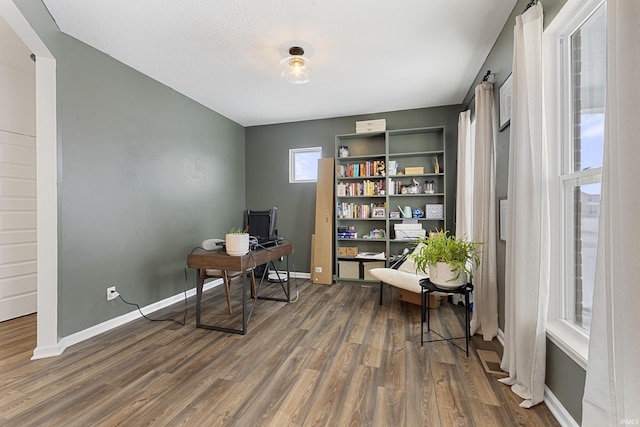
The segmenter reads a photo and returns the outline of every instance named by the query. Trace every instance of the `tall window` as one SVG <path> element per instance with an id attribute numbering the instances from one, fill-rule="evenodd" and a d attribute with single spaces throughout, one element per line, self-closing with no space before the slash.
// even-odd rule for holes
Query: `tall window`
<path id="1" fill-rule="evenodd" d="M 605 5 L 600 5 L 566 37 L 561 39 L 563 90 L 564 113 L 562 119 L 563 134 L 562 149 L 562 165 L 560 180 L 562 184 L 563 250 L 564 257 L 563 268 L 564 300 L 562 306 L 562 317 L 588 336 L 590 328 L 594 282 L 603 157 L 606 56 L 606 32 Z"/>

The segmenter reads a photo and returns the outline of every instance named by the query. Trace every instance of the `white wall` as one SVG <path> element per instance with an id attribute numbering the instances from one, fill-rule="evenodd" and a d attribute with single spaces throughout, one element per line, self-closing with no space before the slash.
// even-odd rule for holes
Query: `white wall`
<path id="1" fill-rule="evenodd" d="M 0 167 L 0 321 L 35 312 L 37 283 L 36 276 L 36 158 L 35 127 L 35 64 L 30 58 L 30 51 L 0 16 L 0 95 Z"/>

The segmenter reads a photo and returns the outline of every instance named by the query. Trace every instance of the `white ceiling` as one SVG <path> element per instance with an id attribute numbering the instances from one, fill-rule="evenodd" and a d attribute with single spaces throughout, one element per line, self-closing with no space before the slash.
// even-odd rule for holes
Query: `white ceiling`
<path id="1" fill-rule="evenodd" d="M 43 0 L 61 30 L 244 126 L 267 124 L 456 104 L 461 103 L 517 0 L 134 0 Z M 293 44 L 303 47 L 313 70 L 313 81 L 303 85 L 289 84 L 280 77 L 279 64 Z"/>

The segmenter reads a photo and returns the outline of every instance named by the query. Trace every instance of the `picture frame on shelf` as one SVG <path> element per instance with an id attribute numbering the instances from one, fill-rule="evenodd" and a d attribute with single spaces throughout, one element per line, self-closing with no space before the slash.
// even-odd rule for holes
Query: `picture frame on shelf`
<path id="1" fill-rule="evenodd" d="M 372 210 L 372 218 L 385 218 L 386 214 L 385 209 L 384 207 L 374 207 Z"/>
<path id="2" fill-rule="evenodd" d="M 499 131 L 504 130 L 510 123 L 511 114 L 512 92 L 512 74 L 510 74 L 504 82 L 499 89 Z"/>

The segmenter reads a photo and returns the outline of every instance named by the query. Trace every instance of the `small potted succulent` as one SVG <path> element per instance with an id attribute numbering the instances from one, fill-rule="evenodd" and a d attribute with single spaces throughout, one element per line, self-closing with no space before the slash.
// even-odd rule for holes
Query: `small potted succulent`
<path id="1" fill-rule="evenodd" d="M 480 264 L 480 247 L 483 243 L 470 241 L 465 238 L 458 238 L 449 235 L 447 231 L 439 231 L 417 241 L 421 245 L 418 250 L 411 255 L 415 263 L 417 271 L 421 271 L 429 274 L 430 281 L 439 287 L 449 289 L 455 289 L 465 284 L 472 276 L 472 269 Z"/>
<path id="2" fill-rule="evenodd" d="M 230 232 L 226 234 L 225 239 L 225 245 L 227 254 L 233 256 L 240 256 L 244 255 L 249 252 L 249 235 L 244 229 L 240 228 L 236 229 L 232 228 Z"/>

